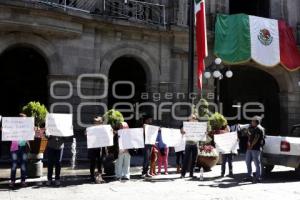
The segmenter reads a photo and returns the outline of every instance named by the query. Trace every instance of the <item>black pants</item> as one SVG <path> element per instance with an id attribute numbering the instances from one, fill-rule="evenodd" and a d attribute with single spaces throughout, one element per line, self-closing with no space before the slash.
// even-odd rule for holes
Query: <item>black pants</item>
<path id="1" fill-rule="evenodd" d="M 178 166 L 182 166 L 183 165 L 184 157 L 184 151 L 179 151 L 181 152 L 176 152 L 176 165 Z"/>
<path id="2" fill-rule="evenodd" d="M 232 163 L 233 155 L 231 154 L 222 154 L 222 172 L 220 173 L 225 174 L 226 166 L 226 162 L 228 162 L 229 169 L 229 173 L 232 173 Z"/>
<path id="3" fill-rule="evenodd" d="M 103 153 L 103 150 L 100 148 L 97 148 L 93 149 L 88 149 L 88 156 L 90 160 L 90 174 L 93 178 L 94 177 L 95 171 L 96 165 L 97 167 L 98 173 L 102 174 L 102 169 L 103 155 L 104 157 Z"/>
<path id="4" fill-rule="evenodd" d="M 63 153 L 63 149 L 53 149 L 48 147 L 47 149 L 48 161 L 48 180 L 51 181 L 52 181 L 53 169 L 55 165 L 55 180 L 59 180 L 60 178 L 61 166 L 61 162 Z"/>
<path id="5" fill-rule="evenodd" d="M 190 162 L 191 162 L 190 169 L 190 176 L 193 176 L 194 168 L 196 164 L 196 161 L 198 153 L 198 145 L 196 144 L 187 144 L 185 148 L 185 155 L 182 170 L 181 174 L 183 175 L 181 176 L 185 176 L 186 172 Z"/>
<path id="6" fill-rule="evenodd" d="M 149 169 L 150 160 L 151 150 L 152 145 L 145 145 L 145 148 L 143 150 L 143 169 L 142 174 L 147 174 Z"/>

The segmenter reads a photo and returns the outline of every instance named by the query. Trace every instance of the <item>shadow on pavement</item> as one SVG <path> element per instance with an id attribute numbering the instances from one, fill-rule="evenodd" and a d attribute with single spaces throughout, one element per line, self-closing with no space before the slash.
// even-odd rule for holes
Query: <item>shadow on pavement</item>
<path id="1" fill-rule="evenodd" d="M 245 172 L 240 174 L 235 174 L 233 178 L 226 177 L 224 178 L 220 177 L 208 178 L 204 178 L 203 184 L 199 184 L 198 186 L 201 186 L 217 188 L 229 188 L 243 186 L 247 185 L 256 184 L 255 183 L 243 180 L 246 176 Z M 297 174 L 293 171 L 286 171 L 282 172 L 274 172 L 267 176 L 263 178 L 263 179 L 260 184 L 272 184 L 283 183 L 300 182 L 300 177 L 296 175 Z M 211 184 L 205 184 L 206 181 L 215 181 Z"/>

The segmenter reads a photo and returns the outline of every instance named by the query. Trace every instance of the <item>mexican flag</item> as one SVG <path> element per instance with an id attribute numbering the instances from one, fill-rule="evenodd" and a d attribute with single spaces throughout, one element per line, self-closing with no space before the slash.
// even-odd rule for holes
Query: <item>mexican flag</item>
<path id="1" fill-rule="evenodd" d="M 265 18 L 242 14 L 237 14 L 235 15 L 218 15 L 217 17 L 215 33 L 215 44 L 214 51 L 215 55 L 221 58 L 225 63 L 232 64 L 240 64 L 252 60 L 261 65 L 268 67 L 273 67 L 280 64 L 289 70 L 296 70 L 300 68 L 300 54 L 297 48 L 295 38 L 293 34 L 293 31 L 285 21 Z"/>
<path id="2" fill-rule="evenodd" d="M 205 65 L 204 60 L 207 56 L 208 55 L 207 46 L 206 24 L 205 4 L 205 0 L 195 0 L 195 11 L 196 31 L 196 42 L 197 46 L 198 66 L 198 88 L 202 90 L 202 75 L 205 70 Z"/>

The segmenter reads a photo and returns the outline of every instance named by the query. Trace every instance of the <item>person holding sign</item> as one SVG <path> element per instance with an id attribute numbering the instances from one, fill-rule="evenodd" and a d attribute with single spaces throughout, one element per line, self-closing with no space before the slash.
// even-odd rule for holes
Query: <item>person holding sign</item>
<path id="1" fill-rule="evenodd" d="M 119 180 L 123 179 L 124 180 L 130 180 L 130 161 L 131 157 L 128 149 L 119 149 L 118 160 L 117 158 L 115 171 L 116 177 L 116 179 Z M 121 129 L 128 129 L 129 127 L 127 123 L 126 122 L 122 122 L 121 127 Z"/>
<path id="2" fill-rule="evenodd" d="M 236 152 L 224 152 L 226 153 L 222 153 L 222 158 L 221 173 L 221 177 L 224 177 L 225 175 L 226 167 L 226 163 L 228 163 L 229 171 L 228 177 L 229 175 L 229 177 L 233 177 L 233 164 L 232 166 L 233 158 L 233 153 L 238 153 Z M 226 125 L 222 127 L 221 130 L 218 131 L 218 134 L 223 134 L 230 133 L 230 127 L 227 125 Z"/>
<path id="3" fill-rule="evenodd" d="M 184 178 L 186 174 L 187 169 L 190 162 L 191 162 L 190 169 L 190 177 L 193 178 L 194 176 L 193 177 L 194 168 L 196 164 L 196 160 L 198 155 L 198 141 L 187 138 L 186 140 L 185 155 L 182 168 L 181 174 L 181 178 Z M 196 115 L 194 114 L 192 114 L 189 119 L 188 121 L 191 122 L 196 122 L 198 121 Z M 182 126 L 181 131 L 181 132 L 184 136 L 186 133 Z"/>
<path id="4" fill-rule="evenodd" d="M 105 147 L 101 148 L 89 148 L 88 151 L 88 157 L 90 161 L 90 173 L 91 181 L 94 182 L 105 183 L 105 182 L 102 177 L 102 168 L 103 158 L 105 157 L 106 153 L 106 149 Z M 102 117 L 95 117 L 94 120 L 94 125 L 101 125 L 103 124 L 103 120 Z M 97 165 L 97 174 L 95 174 L 95 169 Z"/>
<path id="5" fill-rule="evenodd" d="M 142 178 L 148 177 L 152 177 L 150 173 L 149 172 L 149 168 L 151 152 L 152 145 L 150 144 L 145 144 L 145 146 L 143 150 L 143 163 Z M 149 115 L 147 115 L 143 117 L 143 121 L 144 133 L 145 131 L 145 126 L 146 124 L 151 125 L 152 123 L 152 117 Z"/>
<path id="6" fill-rule="evenodd" d="M 19 141 L 12 141 L 11 144 L 10 149 L 12 161 L 11 170 L 11 177 L 10 179 L 11 181 L 9 186 L 12 188 L 15 186 L 16 176 L 16 172 L 18 164 L 19 163 L 20 164 L 21 176 L 21 185 L 22 187 L 26 187 L 27 186 L 26 182 L 27 170 L 27 160 L 28 156 L 27 154 L 29 147 L 29 143 L 26 141 L 23 140 Z M 26 117 L 26 115 L 22 113 L 21 112 L 20 117 Z"/>

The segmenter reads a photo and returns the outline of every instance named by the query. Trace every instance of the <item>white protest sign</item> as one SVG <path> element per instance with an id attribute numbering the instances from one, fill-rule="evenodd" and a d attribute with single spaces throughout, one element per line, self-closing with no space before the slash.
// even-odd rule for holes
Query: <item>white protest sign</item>
<path id="1" fill-rule="evenodd" d="M 132 128 L 128 129 L 121 129 L 118 131 L 119 139 L 119 149 L 123 149 L 121 150 L 127 149 L 140 148 L 144 148 L 144 143 L 143 128 Z"/>
<path id="2" fill-rule="evenodd" d="M 56 136 L 61 137 L 68 137 L 73 136 L 73 124 L 72 126 L 73 119 L 72 114 L 60 114 L 48 113 L 46 117 L 46 135 Z"/>
<path id="3" fill-rule="evenodd" d="M 180 129 L 163 128 L 161 128 L 162 141 L 169 147 L 173 147 L 178 146 L 181 142 L 182 135 Z"/>
<path id="4" fill-rule="evenodd" d="M 180 143 L 174 147 L 175 152 L 185 151 L 186 142 L 185 135 L 182 135 L 180 141 Z"/>
<path id="5" fill-rule="evenodd" d="M 187 142 L 188 141 L 206 141 L 207 123 L 208 122 L 184 122 L 183 125 L 183 129 L 185 132 Z"/>
<path id="6" fill-rule="evenodd" d="M 214 135 L 214 142 L 215 140 L 217 150 L 221 153 L 227 154 L 230 153 L 236 153 L 238 149 L 238 139 L 237 132 L 227 132 L 229 133 L 219 134 Z"/>
<path id="7" fill-rule="evenodd" d="M 156 139 L 158 134 L 159 128 L 158 126 L 148 125 L 147 124 L 144 126 L 145 130 L 145 144 L 149 144 L 154 145 L 156 143 Z"/>
<path id="8" fill-rule="evenodd" d="M 32 117 L 3 117 L 2 120 L 2 141 L 18 141 L 23 140 L 25 141 L 34 140 L 35 131 L 34 130 L 34 118 Z"/>
<path id="9" fill-rule="evenodd" d="M 92 148 L 97 148 L 104 147 L 113 146 L 113 130 L 111 126 L 112 125 L 99 125 L 97 126 L 93 126 L 86 129 L 87 137 L 87 146 L 89 149 Z"/>

